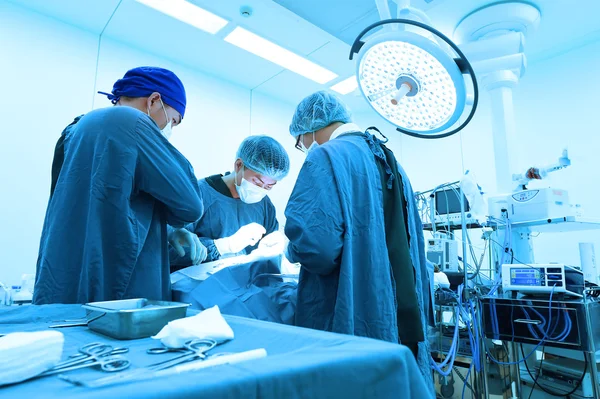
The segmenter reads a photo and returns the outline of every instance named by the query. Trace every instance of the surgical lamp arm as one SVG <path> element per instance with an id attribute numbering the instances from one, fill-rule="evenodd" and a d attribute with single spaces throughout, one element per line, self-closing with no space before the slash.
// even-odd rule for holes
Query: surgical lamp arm
<path id="1" fill-rule="evenodd" d="M 513 181 L 517 181 L 519 185 L 518 188 L 524 187 L 532 180 L 540 180 L 546 178 L 549 173 L 557 171 L 565 168 L 571 165 L 571 161 L 568 157 L 568 153 L 567 149 L 564 149 L 561 156 L 558 161 L 558 163 L 539 168 L 537 167 L 530 167 L 525 173 L 513 175 Z"/>
<path id="2" fill-rule="evenodd" d="M 434 25 L 428 15 L 423 11 L 419 9 L 415 8 L 410 5 L 410 0 L 404 1 L 397 1 L 398 8 L 397 11 L 397 19 L 408 19 L 417 20 L 422 23 L 432 26 Z M 440 48 L 444 49 L 447 53 L 451 53 L 452 49 L 447 43 L 438 36 L 434 36 L 434 38 L 440 47 Z M 461 71 L 465 71 L 462 67 Z"/>

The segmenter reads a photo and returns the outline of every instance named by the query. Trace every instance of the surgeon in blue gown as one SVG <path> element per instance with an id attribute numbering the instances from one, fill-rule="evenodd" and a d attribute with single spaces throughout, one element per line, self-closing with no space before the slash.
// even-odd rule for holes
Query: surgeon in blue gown
<path id="1" fill-rule="evenodd" d="M 76 119 L 63 133 L 56 148 L 52 172 L 53 181 L 40 244 L 33 301 L 37 304 L 62 303 L 78 303 L 135 298 L 171 300 L 168 249 L 169 242 L 181 251 L 187 250 L 197 264 L 206 256 L 206 250 L 195 236 L 181 227 L 200 218 L 204 210 L 201 195 L 191 164 L 168 140 L 172 127 L 180 124 L 185 114 L 186 96 L 183 84 L 173 72 L 157 67 L 139 67 L 131 70 L 115 83 L 112 92 L 107 95 L 115 106 L 92 111 Z M 167 223 L 175 227 L 167 237 Z"/>
<path id="2" fill-rule="evenodd" d="M 308 96 L 297 106 L 289 131 L 296 139 L 296 147 L 308 153 L 285 211 L 286 219 L 285 233 L 290 241 L 287 250 L 288 260 L 301 263 L 295 325 L 305 327 L 402 343 L 411 349 L 426 380 L 432 383 L 426 334 L 430 313 L 430 293 L 422 229 L 409 180 L 392 153 L 370 130 L 364 131 L 352 122 L 348 109 L 335 95 L 322 91 Z"/>
<path id="3" fill-rule="evenodd" d="M 233 173 L 213 175 L 199 181 L 200 189 L 205 207 L 205 212 L 197 222 L 186 227 L 198 236 L 201 242 L 207 249 L 206 262 L 218 260 L 223 257 L 248 254 L 255 249 L 262 237 L 277 232 L 279 227 L 276 215 L 276 210 L 268 195 L 278 182 L 288 175 L 290 164 L 288 154 L 281 144 L 269 136 L 256 135 L 246 138 L 239 146 L 233 166 Z M 171 272 L 193 265 L 188 256 L 180 256 L 172 249 L 171 254 Z M 272 241 L 277 238 L 273 236 L 268 240 Z"/>

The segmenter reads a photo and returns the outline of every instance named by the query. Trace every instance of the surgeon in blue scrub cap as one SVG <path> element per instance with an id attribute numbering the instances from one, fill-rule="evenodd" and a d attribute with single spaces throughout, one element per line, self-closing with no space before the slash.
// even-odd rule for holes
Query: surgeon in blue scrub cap
<path id="1" fill-rule="evenodd" d="M 208 251 L 206 262 L 218 260 L 223 257 L 248 254 L 255 249 L 264 235 L 269 236 L 268 240 L 272 242 L 283 236 L 277 233 L 279 226 L 276 216 L 276 210 L 268 195 L 278 182 L 288 175 L 290 164 L 288 154 L 281 144 L 269 136 L 259 135 L 246 138 L 239 147 L 233 167 L 233 173 L 213 175 L 199 181 L 200 188 L 205 206 L 205 212 L 199 220 L 187 228 L 197 235 Z M 182 257 L 171 251 L 171 272 L 192 265 L 188 256 Z"/>
<path id="2" fill-rule="evenodd" d="M 199 219 L 203 211 L 202 197 L 192 167 L 186 158 L 169 143 L 171 129 L 181 123 L 186 110 L 186 94 L 183 84 L 172 71 L 156 67 L 141 67 L 130 70 L 115 83 L 111 93 L 105 93 L 115 106 L 92 111 L 78 118 L 65 129 L 56 147 L 52 170 L 51 194 L 44 223 L 39 251 L 33 302 L 37 304 L 62 303 L 82 303 L 133 298 L 171 300 L 168 245 L 175 247 L 182 256 L 187 249 L 193 263 L 200 263 L 206 256 L 206 251 L 196 236 L 181 227 Z M 173 226 L 168 235 L 167 224 Z"/>
<path id="3" fill-rule="evenodd" d="M 379 131 L 371 127 L 365 131 L 352 122 L 350 112 L 338 97 L 328 92 L 320 91 L 305 98 L 297 107 L 289 129 L 296 142 L 296 148 L 308 153 L 285 211 L 286 220 L 285 233 L 289 239 L 287 254 L 289 261 L 301 263 L 295 324 L 305 327 L 373 338 L 403 344 L 409 347 L 418 361 L 424 377 L 432 386 L 428 347 L 425 334 L 430 315 L 430 294 L 422 228 L 409 180 L 391 151 L 372 133 Z"/>

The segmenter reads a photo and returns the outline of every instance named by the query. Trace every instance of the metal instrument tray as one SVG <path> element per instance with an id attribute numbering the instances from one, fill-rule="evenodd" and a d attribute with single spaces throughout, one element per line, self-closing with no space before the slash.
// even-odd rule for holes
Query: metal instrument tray
<path id="1" fill-rule="evenodd" d="M 120 300 L 89 303 L 81 306 L 88 311 L 88 327 L 94 331 L 116 339 L 122 340 L 146 338 L 156 334 L 167 324 L 171 321 L 185 317 L 189 304 L 184 303 L 150 300 L 141 298 L 137 299 Z"/>

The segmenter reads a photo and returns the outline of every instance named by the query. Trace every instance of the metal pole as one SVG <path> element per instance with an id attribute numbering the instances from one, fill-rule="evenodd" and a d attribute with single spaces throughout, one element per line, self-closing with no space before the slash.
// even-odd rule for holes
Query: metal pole
<path id="1" fill-rule="evenodd" d="M 465 207 L 465 200 L 462 185 L 459 185 L 460 200 L 461 212 L 461 218 L 462 240 L 462 256 L 463 262 L 464 280 L 464 284 L 465 288 L 463 292 L 465 293 L 465 300 L 469 300 L 468 281 L 467 254 L 467 228 L 464 209 Z"/>
<path id="2" fill-rule="evenodd" d="M 587 350 L 585 350 L 584 354 L 587 358 L 591 376 L 593 392 L 595 399 L 600 399 L 600 383 L 597 366 L 596 359 L 596 350 L 593 327 L 592 328 L 591 317 L 589 308 L 590 302 L 588 295 L 584 292 L 584 303 L 586 319 L 586 326 L 588 338 L 588 348 L 583 348 Z"/>
<path id="3" fill-rule="evenodd" d="M 514 380 L 515 384 L 515 391 L 514 393 L 516 398 L 521 398 L 521 386 L 520 369 L 518 363 L 509 367 L 513 367 Z M 517 350 L 517 344 L 512 340 L 508 346 L 509 348 L 509 359 L 508 357 L 509 362 L 516 362 L 519 357 Z"/>
<path id="4" fill-rule="evenodd" d="M 466 302 L 471 298 L 469 291 L 469 278 L 467 255 L 467 236 L 468 232 L 465 215 L 465 197 L 463 192 L 462 185 L 459 185 L 459 189 L 461 212 L 462 247 L 463 268 L 464 276 L 464 283 L 465 289 L 463 290 Z M 475 391 L 479 393 L 479 396 L 483 399 L 487 398 L 485 375 L 485 353 L 482 353 L 483 347 L 483 342 L 482 337 L 477 337 L 477 341 L 479 342 L 479 350 L 480 356 L 479 360 L 481 365 L 481 369 L 478 373 L 475 369 L 473 373 L 474 379 L 474 385 Z M 472 320 L 472 322 L 481 325 L 481 307 L 477 301 L 475 304 L 475 311 L 476 319 Z M 471 361 L 476 361 L 473 357 Z"/>
<path id="5" fill-rule="evenodd" d="M 481 329 L 481 336 L 479 340 L 479 349 L 481 369 L 480 376 L 481 380 L 480 385 L 480 389 L 479 391 L 482 399 L 487 399 L 488 396 L 487 391 L 487 374 L 488 376 L 487 366 L 486 362 L 487 358 L 485 351 L 485 342 L 484 344 L 485 335 L 483 332 L 483 317 L 482 313 L 483 307 L 481 301 L 477 301 L 476 305 L 477 307 L 478 325 Z"/>

